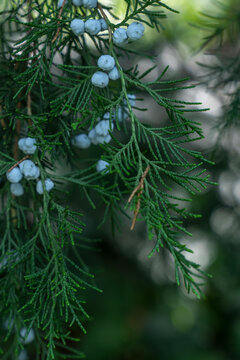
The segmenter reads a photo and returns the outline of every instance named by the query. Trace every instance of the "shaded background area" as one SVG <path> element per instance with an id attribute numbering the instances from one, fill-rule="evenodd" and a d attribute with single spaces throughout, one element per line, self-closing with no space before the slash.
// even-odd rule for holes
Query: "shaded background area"
<path id="1" fill-rule="evenodd" d="M 207 280 L 204 290 L 207 299 L 200 301 L 175 284 L 172 259 L 165 251 L 149 260 L 147 256 L 153 246 L 147 239 L 144 226 L 139 224 L 134 232 L 130 233 L 130 220 L 125 220 L 124 230 L 117 232 L 115 239 L 105 228 L 92 233 L 103 237 L 101 260 L 96 256 L 96 263 L 99 270 L 98 283 L 104 290 L 103 295 L 90 297 L 89 311 L 95 317 L 88 327 L 88 335 L 82 339 L 82 347 L 89 359 L 100 360 L 137 360 L 166 359 L 203 360 L 240 359 L 240 286 L 239 282 L 240 268 L 239 253 L 240 249 L 239 236 L 240 173 L 239 160 L 240 139 L 238 127 L 231 129 L 218 145 L 218 150 L 213 154 L 219 129 L 220 119 L 226 110 L 221 105 L 228 105 L 227 91 L 224 87 L 219 90 L 207 88 L 206 83 L 173 96 L 177 97 L 202 102 L 202 107 L 212 109 L 206 113 L 195 114 L 194 119 L 202 123 L 206 139 L 194 145 L 216 161 L 216 165 L 208 168 L 213 180 L 219 182 L 219 187 L 209 187 L 207 191 L 196 197 L 190 206 L 191 211 L 204 214 L 202 218 L 187 224 L 194 237 L 184 240 L 195 251 L 191 258 L 201 264 L 203 269 L 213 275 L 212 279 Z M 170 65 L 167 77 L 171 79 L 186 77 L 190 78 L 189 85 L 203 80 L 198 77 L 208 72 L 195 62 L 212 64 L 217 61 L 214 55 L 219 39 L 212 40 L 205 49 L 197 52 L 203 43 L 203 38 L 211 34 L 215 26 L 222 26 L 222 22 L 213 21 L 214 25 L 202 30 L 202 23 L 208 23 L 208 19 L 201 17 L 200 12 L 228 17 L 232 10 L 239 11 L 239 4 L 235 1 L 228 1 L 227 7 L 217 6 L 217 1 L 171 1 L 167 3 L 180 11 L 180 15 L 172 14 L 163 22 L 165 30 L 156 35 L 149 31 L 140 46 L 156 57 L 158 66 L 153 76 L 161 72 L 166 65 Z M 230 16 L 224 38 L 221 56 L 231 56 L 239 46 L 238 39 L 239 33 L 232 31 L 233 24 Z M 158 108 L 151 99 L 146 98 L 140 105 L 149 109 L 147 113 L 139 113 L 143 121 L 150 121 L 164 124 L 164 114 L 159 114 Z M 138 57 L 134 59 L 142 71 L 149 66 L 149 62 Z M 239 121 L 240 112 L 235 114 Z"/>

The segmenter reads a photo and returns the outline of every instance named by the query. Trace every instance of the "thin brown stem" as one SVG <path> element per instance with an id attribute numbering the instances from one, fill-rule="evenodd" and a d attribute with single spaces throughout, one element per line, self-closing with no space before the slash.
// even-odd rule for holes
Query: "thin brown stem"
<path id="1" fill-rule="evenodd" d="M 31 102 L 32 104 L 31 95 L 31 91 L 29 91 L 27 95 L 27 113 L 29 117 L 28 120 L 28 125 L 31 126 L 32 124 L 32 118 L 31 120 L 32 113 Z"/>
<path id="2" fill-rule="evenodd" d="M 1 116 L 0 121 L 1 125 L 3 129 L 6 129 L 6 122 L 5 121 Z M 0 113 L 2 113 L 2 106 L 0 103 Z"/>
<path id="3" fill-rule="evenodd" d="M 98 9 L 100 12 L 102 16 L 105 20 L 107 22 L 109 34 L 109 43 L 111 43 L 112 39 L 112 34 L 111 27 L 108 25 L 109 21 L 109 20 L 101 5 L 98 2 L 97 8 L 98 6 Z"/>
<path id="4" fill-rule="evenodd" d="M 62 5 L 58 14 L 58 19 L 59 19 L 57 24 L 60 25 L 60 19 L 63 11 L 64 5 L 65 7 L 66 0 L 64 0 Z M 57 31 L 53 39 L 52 38 L 52 42 L 53 44 L 56 40 L 60 32 L 61 28 L 62 27 L 58 26 Z"/>
<path id="5" fill-rule="evenodd" d="M 12 166 L 7 172 L 10 172 L 12 170 L 25 160 L 29 158 L 30 156 L 31 155 L 27 155 L 24 157 Z"/>
<path id="6" fill-rule="evenodd" d="M 130 229 L 133 230 L 135 226 L 138 214 L 140 210 L 141 202 L 141 195 L 144 189 L 144 181 L 150 169 L 150 166 L 148 165 L 143 174 L 140 180 L 138 185 L 133 191 L 130 196 L 128 200 L 128 203 L 130 203 L 135 195 L 137 194 L 137 200 L 136 207 L 134 211 L 134 215 Z"/>

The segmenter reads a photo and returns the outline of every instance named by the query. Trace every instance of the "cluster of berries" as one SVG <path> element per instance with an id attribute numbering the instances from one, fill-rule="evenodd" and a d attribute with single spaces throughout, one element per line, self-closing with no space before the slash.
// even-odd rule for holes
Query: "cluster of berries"
<path id="1" fill-rule="evenodd" d="M 114 80 L 116 80 L 120 78 L 120 74 L 116 66 L 115 65 L 115 61 L 113 57 L 109 55 L 103 55 L 101 56 L 100 56 L 97 62 L 98 67 L 104 71 L 98 71 L 94 73 L 91 79 L 92 84 L 97 87 L 103 88 L 107 86 L 109 82 L 109 79 Z"/>
<path id="2" fill-rule="evenodd" d="M 84 7 L 89 9 L 96 8 L 97 6 L 97 0 L 72 0 L 72 3 L 76 6 L 84 6 Z M 64 0 L 59 0 L 58 3 L 58 7 L 62 7 Z M 67 0 L 64 2 L 66 3 L 69 1 Z"/>
<path id="3" fill-rule="evenodd" d="M 87 149 L 92 144 L 96 145 L 110 142 L 111 138 L 109 131 L 114 129 L 114 123 L 109 121 L 110 115 L 109 113 L 106 113 L 102 121 L 101 119 L 93 129 L 89 131 L 88 135 L 84 134 L 80 134 L 75 136 L 72 140 L 72 144 L 76 147 L 82 149 Z"/>
<path id="4" fill-rule="evenodd" d="M 29 160 L 25 160 L 21 162 L 15 167 L 11 170 L 6 173 L 7 180 L 11 183 L 10 188 L 11 193 L 16 196 L 22 196 L 24 193 L 24 188 L 20 182 L 23 177 L 27 180 L 36 180 L 40 177 L 40 172 L 39 168 L 35 165 L 33 161 Z M 35 144 L 37 140 L 32 138 L 26 137 L 28 138 L 23 138 L 18 141 L 18 146 L 21 151 L 28 155 L 33 155 L 37 148 Z M 48 192 L 55 186 L 51 179 L 47 178 L 45 181 L 45 188 Z M 43 194 L 43 184 L 41 180 L 38 180 L 36 186 L 36 190 L 38 194 Z"/>
<path id="5" fill-rule="evenodd" d="M 138 22 L 134 22 L 130 24 L 127 29 L 121 27 L 116 29 L 113 33 L 113 40 L 114 44 L 119 45 L 124 45 L 128 43 L 130 41 L 134 41 L 138 40 L 143 36 L 144 30 L 144 25 Z"/>
<path id="6" fill-rule="evenodd" d="M 91 35 L 97 35 L 99 32 L 107 30 L 107 24 L 105 20 L 103 19 L 89 19 L 85 21 L 81 20 L 83 19 L 76 18 L 72 20 L 70 24 L 70 27 L 74 34 L 77 36 L 83 35 L 85 31 Z"/>
<path id="7" fill-rule="evenodd" d="M 114 112 L 110 120 L 110 113 L 108 112 L 104 114 L 103 119 L 99 121 L 95 127 L 89 131 L 88 135 L 83 133 L 78 135 L 74 136 L 72 140 L 72 145 L 80 149 L 85 149 L 89 148 L 91 144 L 96 145 L 105 143 L 109 143 L 111 141 L 111 137 L 109 133 L 110 129 L 112 132 L 114 129 L 114 121 L 116 121 L 116 117 L 120 122 L 126 119 L 129 114 L 126 105 L 126 99 L 125 99 L 122 106 L 118 108 L 117 115 L 116 113 L 114 117 Z M 103 160 L 99 160 L 96 167 L 97 171 L 100 172 L 106 169 L 109 163 Z M 132 94 L 128 94 L 128 99 L 131 106 L 134 106 L 136 101 L 136 95 Z"/>

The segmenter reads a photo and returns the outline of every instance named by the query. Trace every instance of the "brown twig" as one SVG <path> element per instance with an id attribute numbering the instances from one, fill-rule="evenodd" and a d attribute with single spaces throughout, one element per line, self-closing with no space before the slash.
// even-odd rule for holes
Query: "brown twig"
<path id="1" fill-rule="evenodd" d="M 28 120 L 28 125 L 30 126 L 32 125 L 32 121 L 31 118 L 32 114 L 31 103 L 32 103 L 31 96 L 31 92 L 30 90 L 27 94 L 27 113 L 29 117 Z"/>
<path id="2" fill-rule="evenodd" d="M 5 121 L 1 116 L 0 121 L 1 125 L 4 130 L 6 127 L 6 122 Z M 0 113 L 2 113 L 2 106 L 0 103 Z"/>
<path id="3" fill-rule="evenodd" d="M 150 166 L 148 165 L 143 174 L 138 185 L 133 191 L 130 196 L 128 200 L 128 203 L 130 203 L 137 192 L 137 202 L 136 207 L 134 211 L 134 215 L 130 229 L 133 230 L 135 226 L 138 214 L 140 210 L 141 202 L 141 195 L 144 189 L 144 181 L 150 169 Z"/>
<path id="4" fill-rule="evenodd" d="M 109 20 L 102 7 L 98 2 L 98 5 L 97 6 L 101 14 L 107 23 L 108 27 L 109 35 L 109 43 L 111 43 L 112 39 L 112 33 L 111 28 L 108 24 Z"/>
<path id="5" fill-rule="evenodd" d="M 62 5 L 58 14 L 58 19 L 59 19 L 57 24 L 58 26 L 57 31 L 53 39 L 52 38 L 52 42 L 53 44 L 56 40 L 58 36 L 61 29 L 60 25 L 59 27 L 60 21 L 60 19 L 63 11 L 64 5 L 65 7 L 66 0 L 64 0 Z"/>
<path id="6" fill-rule="evenodd" d="M 29 158 L 30 156 L 31 155 L 27 155 L 24 157 L 12 166 L 7 172 L 10 172 L 12 170 L 25 160 Z"/>

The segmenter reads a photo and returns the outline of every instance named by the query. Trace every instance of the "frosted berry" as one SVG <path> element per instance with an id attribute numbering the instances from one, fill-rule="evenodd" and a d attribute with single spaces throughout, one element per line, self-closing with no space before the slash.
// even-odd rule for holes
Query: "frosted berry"
<path id="1" fill-rule="evenodd" d="M 136 95 L 134 94 L 129 94 L 127 95 L 129 100 L 129 101 L 132 107 L 133 105 L 134 107 L 136 100 Z"/>
<path id="2" fill-rule="evenodd" d="M 98 72 L 94 73 L 91 79 L 92 84 L 97 87 L 103 88 L 107 86 L 109 82 L 109 76 L 105 73 L 100 71 L 96 71 Z"/>
<path id="3" fill-rule="evenodd" d="M 14 183 L 10 185 L 10 190 L 13 195 L 17 196 L 21 196 L 25 193 L 24 192 L 23 186 L 19 183 Z"/>
<path id="4" fill-rule="evenodd" d="M 127 94 L 129 101 L 129 102 L 131 106 L 135 106 L 136 100 L 136 95 L 134 94 Z M 124 105 L 127 105 L 127 102 L 125 98 L 124 101 Z"/>
<path id="5" fill-rule="evenodd" d="M 85 23 L 85 31 L 89 33 L 90 35 L 94 35 L 98 34 L 101 30 L 101 25 L 99 21 L 100 20 L 94 19 L 88 19 Z"/>
<path id="6" fill-rule="evenodd" d="M 114 130 L 113 129 L 113 122 L 111 125 L 111 129 L 110 129 L 110 125 L 109 120 L 101 120 L 96 126 L 95 128 L 97 135 L 104 136 L 106 136 L 108 134 L 109 130 Z"/>
<path id="7" fill-rule="evenodd" d="M 110 120 L 110 114 L 111 113 L 107 112 L 103 115 L 103 119 L 106 120 Z M 111 120 L 114 120 L 115 115 L 115 111 L 112 112 Z"/>
<path id="8" fill-rule="evenodd" d="M 97 0 L 83 0 L 83 6 L 89 9 L 94 8 L 98 7 L 97 6 Z"/>
<path id="9" fill-rule="evenodd" d="M 104 31 L 108 29 L 108 26 L 106 21 L 102 18 L 99 20 L 101 27 L 101 31 Z"/>
<path id="10" fill-rule="evenodd" d="M 113 33 L 113 40 L 114 44 L 118 45 L 122 45 L 127 44 L 128 40 L 127 32 L 126 29 L 122 28 L 120 28 L 116 29 Z"/>
<path id="11" fill-rule="evenodd" d="M 20 167 L 16 167 L 11 170 L 11 171 L 6 173 L 6 176 L 9 182 L 13 183 L 17 183 L 20 182 L 23 176 L 19 168 Z"/>
<path id="12" fill-rule="evenodd" d="M 50 192 L 54 186 L 54 184 L 52 180 L 48 178 L 45 181 L 45 188 L 47 192 Z M 43 185 L 41 180 L 40 179 L 37 183 L 36 188 L 37 193 L 41 195 L 43 194 Z"/>
<path id="13" fill-rule="evenodd" d="M 88 136 L 89 140 L 93 143 L 91 144 L 97 145 L 98 143 L 97 138 L 96 140 L 97 134 L 95 128 L 93 128 L 88 134 Z"/>
<path id="14" fill-rule="evenodd" d="M 32 342 L 35 338 L 34 330 L 32 329 L 31 328 L 26 338 L 25 337 L 27 333 L 27 327 L 26 329 L 25 327 L 20 330 L 20 336 L 23 338 L 22 341 L 24 344 L 28 344 Z"/>
<path id="15" fill-rule="evenodd" d="M 97 144 L 109 143 L 111 141 L 111 137 L 108 133 L 107 135 L 103 136 L 105 135 L 96 135 L 95 142 L 96 140 Z"/>
<path id="16" fill-rule="evenodd" d="M 28 358 L 27 351 L 25 350 L 21 350 L 18 356 L 18 360 L 28 360 Z"/>
<path id="17" fill-rule="evenodd" d="M 19 149 L 25 153 L 26 154 L 34 154 L 37 148 L 35 144 L 36 143 L 36 139 L 28 137 L 27 138 L 23 138 L 18 141 L 18 145 Z"/>
<path id="18" fill-rule="evenodd" d="M 74 34 L 78 36 L 83 34 L 85 30 L 85 25 L 83 20 L 79 19 L 75 18 L 77 19 L 73 19 L 70 24 L 70 27 Z"/>
<path id="19" fill-rule="evenodd" d="M 127 35 L 129 39 L 134 41 L 139 39 L 143 36 L 144 30 L 144 25 L 138 22 L 134 22 L 128 26 L 127 31 Z"/>
<path id="20" fill-rule="evenodd" d="M 83 0 L 72 0 L 72 3 L 76 6 L 82 6 L 83 4 Z"/>
<path id="21" fill-rule="evenodd" d="M 62 6 L 64 2 L 64 0 L 59 0 L 58 2 L 58 6 L 57 4 L 58 8 L 62 7 Z M 68 0 L 66 0 L 65 2 L 65 6 L 67 4 Z"/>
<path id="22" fill-rule="evenodd" d="M 119 106 L 117 113 L 117 118 L 119 122 L 123 122 L 122 121 L 127 119 L 129 116 L 129 114 L 127 110 L 124 106 L 120 107 Z"/>
<path id="23" fill-rule="evenodd" d="M 81 134 L 74 136 L 74 138 L 72 140 L 72 144 L 76 147 L 82 149 L 87 149 L 91 144 L 91 142 L 89 138 L 86 134 Z"/>
<path id="24" fill-rule="evenodd" d="M 100 160 L 97 162 L 96 169 L 98 172 L 102 172 L 102 171 L 106 170 L 109 165 L 109 163 L 108 162 L 103 160 Z M 109 172 L 108 170 L 104 173 L 108 173 Z"/>
<path id="25" fill-rule="evenodd" d="M 108 74 L 110 79 L 113 80 L 118 80 L 120 78 L 120 74 L 116 66 L 108 73 L 110 74 Z"/>
<path id="26" fill-rule="evenodd" d="M 109 55 L 103 55 L 99 57 L 97 64 L 102 70 L 106 71 L 110 71 L 114 68 L 115 64 L 115 61 L 113 57 Z"/>
<path id="27" fill-rule="evenodd" d="M 34 180 L 38 178 L 40 174 L 40 171 L 38 167 L 30 160 L 26 160 L 19 164 L 19 166 L 21 171 L 24 177 L 28 180 Z"/>

